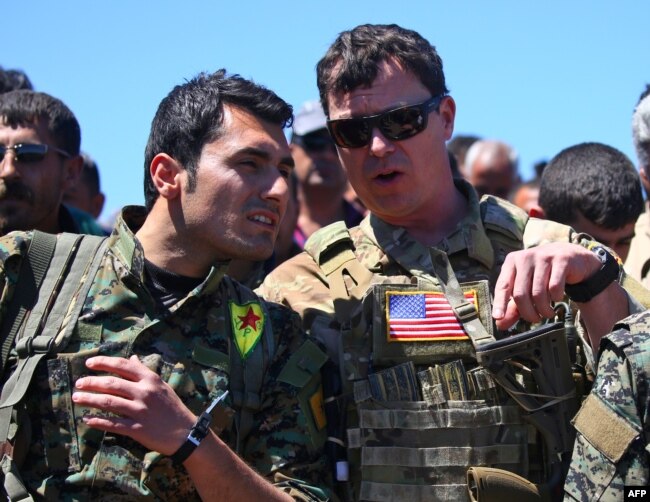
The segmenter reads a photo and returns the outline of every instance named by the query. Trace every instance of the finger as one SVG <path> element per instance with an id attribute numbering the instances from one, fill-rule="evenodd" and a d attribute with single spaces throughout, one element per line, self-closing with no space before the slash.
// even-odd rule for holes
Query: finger
<path id="1" fill-rule="evenodd" d="M 508 303 L 511 297 L 513 285 L 515 278 L 516 269 L 514 265 L 514 258 L 512 254 L 507 256 L 501 270 L 495 286 L 492 313 L 493 319 L 498 320 L 502 319 L 506 314 Z"/>
<path id="2" fill-rule="evenodd" d="M 75 388 L 81 390 L 92 392 L 117 396 L 132 400 L 136 395 L 139 389 L 139 385 L 134 382 L 110 375 L 107 376 L 88 376 L 80 378 L 75 382 Z"/>
<path id="3" fill-rule="evenodd" d="M 123 378 L 133 381 L 137 381 L 145 377 L 151 370 L 141 363 L 136 355 L 128 359 L 119 357 L 103 356 L 96 356 L 86 360 L 86 366 L 95 371 L 103 371 L 116 374 Z"/>
<path id="4" fill-rule="evenodd" d="M 108 432 L 115 433 L 132 437 L 142 430 L 142 424 L 129 418 L 117 417 L 111 417 L 92 415 L 86 415 L 81 418 L 86 424 L 94 428 Z"/>
<path id="5" fill-rule="evenodd" d="M 514 325 L 519 319 L 521 317 L 517 308 L 517 306 L 513 299 L 510 299 L 507 305 L 506 309 L 502 318 L 496 321 L 496 325 L 498 330 L 504 331 L 508 329 Z"/>
<path id="6" fill-rule="evenodd" d="M 89 392 L 75 391 L 72 395 L 72 399 L 76 404 L 115 414 L 122 417 L 130 418 L 137 417 L 146 411 L 138 402 L 127 399 L 114 395 L 93 393 Z"/>
<path id="7" fill-rule="evenodd" d="M 534 254 L 527 251 L 519 254 L 517 262 L 517 272 L 512 289 L 512 297 L 516 304 L 520 317 L 532 322 L 538 321 L 539 317 L 535 308 L 532 296 L 532 288 L 534 268 Z"/>
<path id="8" fill-rule="evenodd" d="M 552 266 L 551 262 L 545 257 L 540 258 L 536 262 L 533 272 L 531 291 L 533 306 L 538 317 L 543 317 L 548 318 L 554 316 L 554 311 L 551 305 L 551 296 L 549 290 L 549 279 L 551 274 Z"/>

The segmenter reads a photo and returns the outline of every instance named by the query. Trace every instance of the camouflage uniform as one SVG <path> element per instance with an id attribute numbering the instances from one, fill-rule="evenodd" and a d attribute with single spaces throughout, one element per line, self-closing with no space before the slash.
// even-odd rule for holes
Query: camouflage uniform
<path id="1" fill-rule="evenodd" d="M 650 206 L 647 202 L 645 212 L 640 215 L 635 225 L 635 235 L 632 240 L 629 253 L 625 263 L 625 267 L 629 274 L 637 280 L 641 282 L 646 288 L 650 288 Z"/>
<path id="2" fill-rule="evenodd" d="M 358 389 L 353 381 L 365 379 L 369 373 L 380 369 L 377 343 L 381 344 L 385 366 L 409 359 L 395 355 L 395 351 L 377 335 L 377 325 L 385 324 L 385 309 L 381 309 L 381 300 L 367 295 L 356 294 L 362 301 L 338 301 L 346 316 L 339 315 L 334 309 L 335 285 L 328 275 L 332 267 L 344 268 L 358 260 L 371 275 L 363 287 L 389 284 L 431 290 L 441 290 L 435 276 L 428 248 L 411 238 L 404 229 L 390 225 L 371 214 L 357 227 L 350 229 L 351 245 L 344 244 L 354 259 L 346 263 L 337 250 L 348 234 L 339 227 L 331 226 L 316 232 L 308 242 L 304 253 L 283 264 L 268 276 L 258 292 L 268 300 L 288 305 L 300 314 L 305 328 L 326 345 L 332 359 L 340 361 L 344 394 L 352 394 L 358 402 Z M 468 199 L 468 213 L 453 232 L 435 247 L 446 255 L 463 289 L 479 289 L 478 280 L 485 286 L 477 299 L 480 318 L 486 329 L 493 330 L 489 299 L 506 255 L 514 250 L 555 241 L 587 243 L 584 238 L 565 225 L 543 220 L 528 219 L 525 213 L 507 202 L 491 197 L 484 197 L 480 204 L 473 189 L 465 181 L 457 181 L 457 187 Z M 397 465 L 398 448 L 394 448 L 394 461 L 384 471 L 374 464 L 374 479 L 397 486 L 394 492 L 370 491 L 365 494 L 355 485 L 353 498 L 390 500 L 408 498 L 463 500 L 467 496 L 463 473 L 469 465 L 491 465 L 487 460 L 448 460 L 456 466 L 452 475 L 455 483 L 450 483 L 435 459 L 426 459 L 427 469 L 396 469 L 396 465 L 404 466 L 421 460 L 409 460 Z M 435 347 L 413 344 L 410 358 L 421 368 L 458 359 L 476 365 L 472 344 L 466 340 L 435 340 Z M 477 411 L 464 422 L 439 427 L 455 427 L 459 436 L 437 452 L 438 457 L 455 455 L 454 441 L 465 441 L 478 421 L 479 408 L 478 401 L 466 401 L 477 405 Z M 525 451 L 510 452 L 509 462 L 492 464 L 527 475 L 529 453 Z M 358 407 L 348 417 L 348 448 L 356 441 L 356 429 L 360 414 L 375 415 Z M 505 412 L 513 414 L 508 426 L 513 435 L 520 434 L 520 443 L 527 433 L 510 402 Z M 372 447 L 382 433 L 362 428 L 362 446 Z M 414 420 L 429 420 L 427 403 L 412 403 L 421 409 L 417 414 L 399 413 Z M 430 436 L 411 441 L 415 448 L 427 449 L 424 440 L 435 446 L 436 439 Z M 355 294 L 356 280 L 344 275 L 342 289 Z M 422 492 L 409 485 L 446 485 L 439 491 Z M 398 434 L 406 438 L 407 431 L 393 434 L 384 444 L 395 446 Z M 410 434 L 426 427 L 404 424 Z M 469 445 L 467 450 L 470 457 L 481 449 Z M 351 465 L 360 460 L 349 452 Z M 350 474 L 358 473 L 358 466 L 350 466 Z M 492 445 L 503 440 L 496 436 Z M 366 455 L 369 449 L 364 447 L 361 454 Z M 422 358 L 423 349 L 429 354 Z M 379 301 L 380 309 L 373 307 Z M 374 310 L 374 319 L 368 312 Z"/>
<path id="3" fill-rule="evenodd" d="M 615 326 L 613 332 L 602 340 L 596 380 L 591 393 L 574 420 L 577 431 L 577 436 L 570 469 L 565 485 L 565 501 L 611 501 L 624 499 L 623 485 L 646 486 L 650 485 L 650 457 L 648 451 L 650 396 L 648 385 L 648 375 L 650 371 L 650 310 L 628 317 Z"/>
<path id="4" fill-rule="evenodd" d="M 157 304 L 144 285 L 144 251 L 133 234 L 144 220 L 144 208 L 126 207 L 113 232 L 70 341 L 62 351 L 38 367 L 25 401 L 32 437 L 24 441 L 22 448 L 29 446 L 19 472 L 30 491 L 52 500 L 199 500 L 188 473 L 159 452 L 150 451 L 128 437 L 95 431 L 84 424 L 82 417 L 92 411 L 70 402 L 75 380 L 86 374 L 85 359 L 96 354 L 126 357 L 135 354 L 169 384 L 193 413 L 198 416 L 215 397 L 230 389 L 226 402 L 213 412 L 212 429 L 256 471 L 299 499 L 315 500 L 324 497 L 318 486 L 323 484 L 323 425 L 318 415 L 320 384 L 319 368 L 326 356 L 304 337 L 297 315 L 280 306 L 260 302 L 255 294 L 224 275 L 227 263 L 216 264 L 202 283 L 168 310 Z M 265 326 L 253 326 L 262 334 L 256 346 L 265 348 L 245 360 L 237 352 L 234 357 L 242 362 L 236 370 L 231 353 L 238 350 L 233 341 L 233 305 L 260 305 Z M 3 314 L 14 290 L 18 268 L 30 242 L 31 233 L 12 233 L 0 240 L 0 275 L 5 285 L 0 306 Z M 232 386 L 238 370 L 240 380 L 255 373 L 259 377 L 260 393 L 243 385 L 246 403 L 236 403 Z M 241 431 L 240 412 L 245 404 L 254 410 L 248 434 Z M 258 365 L 250 372 L 245 365 Z M 304 361 L 296 361 L 296 355 L 304 356 Z"/>

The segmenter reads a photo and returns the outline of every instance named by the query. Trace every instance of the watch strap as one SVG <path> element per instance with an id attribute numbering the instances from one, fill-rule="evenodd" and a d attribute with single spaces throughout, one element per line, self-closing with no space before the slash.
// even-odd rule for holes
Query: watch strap
<path id="1" fill-rule="evenodd" d="M 565 284 L 565 291 L 572 301 L 582 303 L 587 302 L 600 293 L 619 277 L 620 267 L 615 257 L 602 246 L 596 246 L 590 250 L 596 253 L 601 261 L 601 268 L 585 280 L 575 284 Z"/>
<path id="2" fill-rule="evenodd" d="M 211 421 L 211 416 L 208 411 L 204 411 L 198 419 L 190 431 L 186 439 L 186 440 L 176 452 L 170 456 L 172 460 L 175 464 L 183 464 L 206 436 L 208 434 Z"/>

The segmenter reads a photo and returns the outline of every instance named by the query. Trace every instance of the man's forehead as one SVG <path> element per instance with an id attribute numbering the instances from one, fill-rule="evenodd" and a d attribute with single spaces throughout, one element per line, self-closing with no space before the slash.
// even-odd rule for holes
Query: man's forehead
<path id="1" fill-rule="evenodd" d="M 46 125 L 42 119 L 37 119 L 36 122 L 23 122 L 16 124 L 9 125 L 6 121 L 6 117 L 0 117 L 0 138 L 8 139 L 10 138 L 38 140 L 49 143 L 51 139 Z"/>

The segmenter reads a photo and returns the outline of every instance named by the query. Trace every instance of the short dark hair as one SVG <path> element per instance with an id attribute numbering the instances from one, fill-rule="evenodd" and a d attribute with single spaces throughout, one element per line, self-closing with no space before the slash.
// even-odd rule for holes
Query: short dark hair
<path id="1" fill-rule="evenodd" d="M 189 81 L 175 87 L 161 102 L 151 125 L 151 130 L 145 152 L 144 166 L 145 170 L 144 185 L 145 205 L 149 212 L 159 195 L 149 173 L 149 168 L 155 156 L 160 153 L 166 153 L 179 162 L 188 173 L 188 191 L 194 191 L 197 166 L 203 146 L 218 139 L 223 133 L 223 106 L 228 105 L 243 109 L 264 120 L 285 127 L 290 127 L 293 119 L 293 108 L 269 89 L 235 74 L 227 76 L 225 68 L 211 74 L 201 73 Z"/>
<path id="2" fill-rule="evenodd" d="M 57 146 L 72 156 L 78 155 L 81 141 L 81 135 L 79 123 L 70 109 L 60 100 L 45 93 L 28 90 L 15 90 L 0 95 L 0 118 L 3 124 L 12 127 L 35 125 L 41 119 L 47 126 L 48 132 L 52 137 Z"/>
<path id="3" fill-rule="evenodd" d="M 16 69 L 6 70 L 0 67 L 0 94 L 15 90 L 23 89 L 32 90 L 33 88 L 32 84 L 27 75 L 21 70 Z"/>
<path id="4" fill-rule="evenodd" d="M 442 61 L 435 48 L 416 31 L 403 28 L 395 24 L 385 25 L 364 24 L 340 33 L 325 55 L 317 64 L 317 81 L 321 102 L 326 115 L 329 116 L 328 93 L 349 92 L 362 86 L 370 87 L 377 76 L 379 64 L 390 59 L 397 61 L 404 69 L 413 73 L 434 96 L 448 92 L 446 87 Z"/>
<path id="5" fill-rule="evenodd" d="M 565 149 L 551 159 L 544 169 L 541 179 L 539 203 L 548 219 L 570 225 L 574 223 L 580 213 L 590 222 L 611 230 L 618 229 L 636 220 L 644 208 L 640 179 L 632 162 L 625 154 L 610 146 L 599 143 L 582 143 Z"/>

